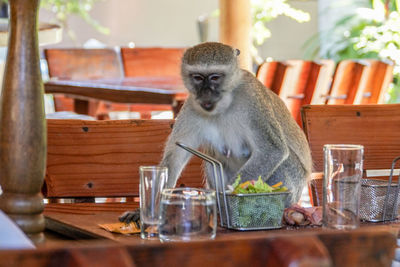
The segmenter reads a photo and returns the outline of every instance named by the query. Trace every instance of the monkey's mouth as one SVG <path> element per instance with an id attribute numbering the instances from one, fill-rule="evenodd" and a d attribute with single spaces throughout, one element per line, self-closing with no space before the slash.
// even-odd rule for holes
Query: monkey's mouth
<path id="1" fill-rule="evenodd" d="M 214 109 L 215 105 L 215 103 L 208 101 L 204 102 L 201 102 L 200 105 L 204 110 L 208 111 L 212 111 Z"/>

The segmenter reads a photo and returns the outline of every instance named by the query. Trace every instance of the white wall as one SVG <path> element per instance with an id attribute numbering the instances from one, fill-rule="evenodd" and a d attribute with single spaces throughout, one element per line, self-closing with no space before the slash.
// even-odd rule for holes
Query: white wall
<path id="1" fill-rule="evenodd" d="M 111 33 L 107 36 L 101 34 L 85 23 L 78 17 L 69 18 L 70 26 L 76 33 L 78 42 L 74 44 L 66 35 L 62 42 L 53 46 L 63 47 L 80 46 L 90 38 L 95 38 L 109 46 L 126 46 L 130 42 L 134 42 L 138 46 L 190 46 L 199 42 L 196 20 L 200 15 L 211 12 L 218 8 L 218 0 L 105 0 L 97 3 L 91 13 L 92 17 L 99 21 L 102 25 L 108 27 Z M 260 49 L 260 54 L 264 57 L 272 57 L 278 59 L 300 58 L 304 55 L 301 47 L 307 39 L 317 31 L 318 26 L 318 0 L 293 0 L 288 2 L 293 6 L 309 12 L 311 16 L 311 21 L 301 24 L 289 18 L 281 17 L 271 22 L 268 26 L 272 32 L 272 36 Z M 218 41 L 218 19 L 211 19 L 209 27 L 209 40 Z M 53 15 L 46 10 L 40 10 L 40 21 L 50 21 Z"/>
<path id="2" fill-rule="evenodd" d="M 71 17 L 69 21 L 71 28 L 75 31 L 79 43 L 75 44 L 66 36 L 63 42 L 56 46 L 77 46 L 81 45 L 90 38 L 95 38 L 109 46 L 126 45 L 130 42 L 135 42 L 137 46 L 189 46 L 199 42 L 196 21 L 197 17 L 205 13 L 209 13 L 218 8 L 218 0 L 196 0 L 192 1 L 184 0 L 105 0 L 97 3 L 90 14 L 104 26 L 110 28 L 110 35 L 102 35 L 78 17 Z M 52 16 L 47 10 L 40 10 L 40 20 L 45 21 L 51 20 Z"/>

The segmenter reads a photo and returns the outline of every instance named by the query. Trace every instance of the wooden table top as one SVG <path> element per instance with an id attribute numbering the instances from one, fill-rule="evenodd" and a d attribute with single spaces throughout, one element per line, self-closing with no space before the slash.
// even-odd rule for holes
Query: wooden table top
<path id="1" fill-rule="evenodd" d="M 63 204 L 46 204 L 44 213 L 46 220 L 46 228 L 64 235 L 74 238 L 84 238 L 105 239 L 125 243 L 147 242 L 149 240 L 141 240 L 140 234 L 124 235 L 115 233 L 111 233 L 99 227 L 98 224 L 106 224 L 118 222 L 118 216 L 128 210 L 133 210 L 138 208 L 138 203 L 85 203 Z M 250 238 L 262 235 L 273 236 L 283 236 L 297 234 L 320 234 L 334 232 L 339 230 L 332 230 L 319 227 L 287 227 L 285 226 L 280 229 L 268 230 L 246 231 L 237 231 L 219 227 L 217 233 L 216 240 Z M 360 228 L 385 229 L 397 234 L 400 224 L 400 220 L 387 223 L 362 223 Z"/>
<path id="2" fill-rule="evenodd" d="M 164 104 L 170 104 L 177 100 L 184 100 L 188 94 L 180 78 L 169 76 L 162 77 L 129 77 L 117 79 L 76 80 L 68 80 L 52 79 L 44 83 L 45 93 L 60 93 L 93 98 L 101 100 L 123 103 Z"/>

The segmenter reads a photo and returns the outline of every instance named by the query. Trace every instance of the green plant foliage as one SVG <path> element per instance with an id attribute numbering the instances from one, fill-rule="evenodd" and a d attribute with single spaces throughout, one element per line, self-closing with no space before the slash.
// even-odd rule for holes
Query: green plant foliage
<path id="1" fill-rule="evenodd" d="M 262 45 L 267 39 L 271 37 L 271 32 L 266 25 L 271 21 L 275 19 L 279 16 L 286 16 L 295 20 L 300 23 L 309 21 L 310 17 L 309 13 L 303 11 L 295 8 L 291 7 L 287 0 L 251 0 L 252 27 L 251 30 L 252 46 L 252 51 L 253 57 L 257 63 L 260 63 L 264 60 L 258 56 L 257 47 Z"/>
<path id="2" fill-rule="evenodd" d="M 69 28 L 68 23 L 68 18 L 72 15 L 79 16 L 87 23 L 102 34 L 109 34 L 109 29 L 103 26 L 97 21 L 90 16 L 90 12 L 96 3 L 105 0 L 40 0 L 40 7 L 50 11 L 55 14 L 56 23 L 60 24 L 69 35 L 71 39 L 76 40 L 75 35 L 73 31 Z M 0 0 L 0 2 L 4 2 L 8 3 L 8 0 Z"/>
<path id="3" fill-rule="evenodd" d="M 252 24 L 252 35 L 253 41 L 256 46 L 262 45 L 265 41 L 265 40 L 271 36 L 271 32 L 267 27 L 267 23 L 275 19 L 279 16 L 283 15 L 291 18 L 299 22 L 306 22 L 310 20 L 310 16 L 308 13 L 290 6 L 287 0 L 251 0 Z"/>
<path id="4" fill-rule="evenodd" d="M 325 33 L 319 33 L 317 37 L 323 40 L 327 35 L 333 34 L 337 34 L 340 38 L 335 42 L 330 43 L 328 48 L 325 53 L 319 55 L 322 57 L 334 59 L 336 61 L 347 59 L 355 59 L 370 58 L 385 59 L 393 61 L 395 65 L 394 70 L 394 80 L 389 91 L 390 96 L 387 102 L 392 103 L 400 102 L 400 9 L 400 0 L 370 0 L 370 8 L 358 8 L 356 14 L 344 17 L 338 21 L 331 30 Z M 314 38 L 305 45 L 307 47 L 306 58 L 317 56 L 318 45 L 314 45 L 318 38 Z"/>

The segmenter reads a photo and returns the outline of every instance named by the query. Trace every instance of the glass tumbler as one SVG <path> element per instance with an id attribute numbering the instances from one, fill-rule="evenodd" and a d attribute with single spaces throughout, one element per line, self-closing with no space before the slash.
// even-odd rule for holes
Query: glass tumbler
<path id="1" fill-rule="evenodd" d="M 190 188 L 177 188 L 173 189 L 164 189 L 162 193 L 161 204 L 161 215 L 159 229 L 159 237 L 161 241 L 186 241 L 212 239 L 216 237 L 217 222 L 216 199 L 216 195 L 214 190 Z"/>
<path id="2" fill-rule="evenodd" d="M 324 145 L 324 162 L 323 207 L 323 226 L 336 229 L 356 229 L 359 225 L 359 213 L 361 186 L 361 180 L 363 172 L 363 153 L 364 149 L 362 145 L 332 144 Z"/>
<path id="3" fill-rule="evenodd" d="M 141 238 L 146 239 L 158 238 L 158 228 L 160 213 L 160 207 L 161 193 L 164 188 L 165 187 L 168 175 L 168 170 L 166 167 L 154 166 L 140 166 L 139 170 L 140 176 L 140 183 L 139 187 L 140 195 L 140 216 Z"/>

